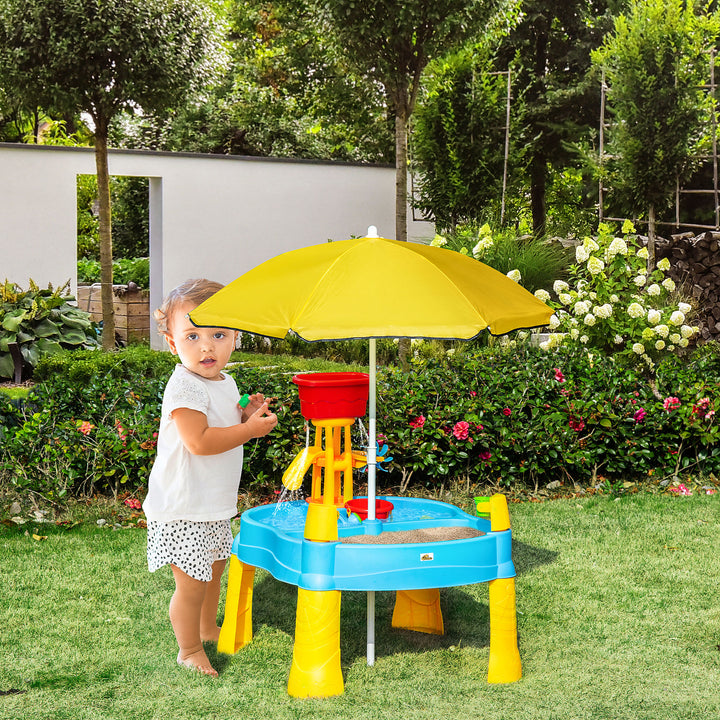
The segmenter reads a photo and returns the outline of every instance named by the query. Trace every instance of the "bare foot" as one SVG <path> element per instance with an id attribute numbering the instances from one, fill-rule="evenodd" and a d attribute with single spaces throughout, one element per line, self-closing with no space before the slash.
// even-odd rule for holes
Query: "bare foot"
<path id="1" fill-rule="evenodd" d="M 177 661 L 178 664 L 191 669 L 196 670 L 201 673 L 213 677 L 218 677 L 218 673 L 212 666 L 204 650 L 200 650 L 191 654 L 184 658 L 181 657 L 181 653 L 178 654 Z"/>
<path id="2" fill-rule="evenodd" d="M 216 626 L 215 629 L 211 628 L 209 632 L 205 632 L 201 631 L 201 640 L 204 642 L 211 642 L 217 644 L 220 634 L 221 628 Z"/>

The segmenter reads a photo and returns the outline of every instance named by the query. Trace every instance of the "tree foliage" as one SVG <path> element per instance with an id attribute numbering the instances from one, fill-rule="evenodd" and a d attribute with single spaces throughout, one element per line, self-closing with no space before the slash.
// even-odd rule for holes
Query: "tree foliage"
<path id="1" fill-rule="evenodd" d="M 192 0 L 39 0 L 3 0 L 0 4 L 0 66 L 4 85 L 28 108 L 55 108 L 68 114 L 89 113 L 94 125 L 99 201 L 100 250 L 102 267 L 103 343 L 106 348 L 114 347 L 114 328 L 112 292 L 112 251 L 107 143 L 110 123 L 117 114 L 140 107 L 146 112 L 161 111 L 175 104 L 197 83 L 208 77 L 212 66 L 218 62 L 215 26 L 219 23 L 211 11 Z"/>
<path id="2" fill-rule="evenodd" d="M 609 152 L 613 159 L 610 167 L 612 187 L 631 212 L 647 213 L 652 221 L 655 210 L 665 207 L 672 198 L 678 181 L 686 179 L 699 160 L 698 156 L 707 145 L 710 115 L 715 101 L 701 87 L 709 77 L 710 51 L 717 39 L 720 26 L 717 13 L 707 13 L 682 0 L 644 0 L 633 2 L 628 13 L 616 17 L 614 29 L 594 56 L 595 62 L 604 69 L 608 90 L 608 105 L 613 121 L 609 134 Z"/>

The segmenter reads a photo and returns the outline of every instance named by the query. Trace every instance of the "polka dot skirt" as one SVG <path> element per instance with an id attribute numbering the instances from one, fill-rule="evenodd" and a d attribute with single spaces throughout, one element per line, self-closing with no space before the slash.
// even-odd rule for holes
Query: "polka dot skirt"
<path id="1" fill-rule="evenodd" d="M 148 566 L 151 573 L 168 564 L 175 565 L 192 578 L 204 582 L 209 582 L 212 578 L 212 564 L 218 560 L 226 559 L 230 556 L 233 542 L 230 520 L 203 522 L 180 520 L 169 522 L 148 521 Z"/>

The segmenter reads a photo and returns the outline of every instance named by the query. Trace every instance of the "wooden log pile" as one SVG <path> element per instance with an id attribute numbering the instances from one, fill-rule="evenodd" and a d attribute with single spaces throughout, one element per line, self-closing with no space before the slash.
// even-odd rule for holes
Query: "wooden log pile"
<path id="1" fill-rule="evenodd" d="M 668 258 L 671 267 L 667 275 L 692 298 L 692 304 L 697 310 L 697 316 L 690 319 L 691 324 L 700 326 L 699 342 L 716 341 L 720 340 L 720 231 L 707 231 L 699 235 L 689 232 L 671 236 L 670 240 L 656 238 L 656 259 Z"/>

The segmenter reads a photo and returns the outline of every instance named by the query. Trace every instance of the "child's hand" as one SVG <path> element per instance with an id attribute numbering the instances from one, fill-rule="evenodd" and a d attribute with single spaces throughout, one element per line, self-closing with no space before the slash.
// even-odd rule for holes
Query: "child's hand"
<path id="1" fill-rule="evenodd" d="M 270 433 L 276 427 L 278 420 L 277 415 L 269 411 L 268 401 L 264 401 L 258 409 L 253 414 L 249 416 L 245 422 L 245 426 L 250 433 L 252 437 L 257 438 L 262 437 Z"/>
<path id="2" fill-rule="evenodd" d="M 248 404 L 243 409 L 243 423 L 262 406 L 265 401 L 265 396 L 261 393 L 256 393 L 248 396 L 249 398 Z"/>

